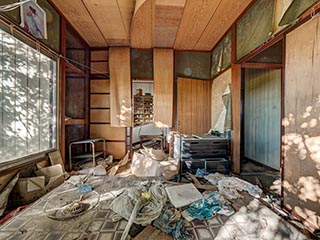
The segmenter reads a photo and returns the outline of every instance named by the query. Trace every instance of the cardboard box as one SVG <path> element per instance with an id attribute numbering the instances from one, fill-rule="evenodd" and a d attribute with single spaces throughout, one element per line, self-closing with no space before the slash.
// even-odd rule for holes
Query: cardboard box
<path id="1" fill-rule="evenodd" d="M 52 190 L 58 186 L 63 183 L 65 178 L 64 173 L 60 164 L 59 164 L 45 168 L 43 168 L 35 172 L 38 177 L 23 178 L 19 178 L 18 182 L 13 190 L 12 195 L 13 204 L 16 205 L 27 204 L 32 202 L 36 200 Z"/>

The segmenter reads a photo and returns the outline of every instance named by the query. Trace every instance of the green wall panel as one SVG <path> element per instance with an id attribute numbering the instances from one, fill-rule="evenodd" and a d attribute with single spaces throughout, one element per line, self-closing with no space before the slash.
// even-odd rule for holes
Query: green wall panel
<path id="1" fill-rule="evenodd" d="M 230 30 L 227 34 L 212 51 L 212 59 L 211 74 L 211 78 L 212 78 L 222 71 L 229 67 L 231 64 L 231 35 L 232 35 Z"/>
<path id="2" fill-rule="evenodd" d="M 175 54 L 175 76 L 178 77 L 184 77 L 202 79 L 210 79 L 210 52 L 200 52 L 180 51 L 176 51 Z"/>
<path id="3" fill-rule="evenodd" d="M 136 79 L 139 78 L 153 78 L 153 53 L 152 49 L 149 50 L 131 49 L 130 52 L 131 76 L 131 77 Z"/>
<path id="4" fill-rule="evenodd" d="M 268 40 L 273 30 L 273 22 L 274 0 L 258 0 L 248 11 L 240 20 L 237 24 L 236 28 L 237 32 L 237 42 L 236 40 L 237 48 L 236 50 L 237 54 L 237 60 L 244 56 L 267 40 Z"/>

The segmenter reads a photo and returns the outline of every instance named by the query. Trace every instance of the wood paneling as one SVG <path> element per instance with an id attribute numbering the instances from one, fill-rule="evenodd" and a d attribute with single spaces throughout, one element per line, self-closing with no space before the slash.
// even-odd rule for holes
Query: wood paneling
<path id="1" fill-rule="evenodd" d="M 311 20 L 290 33 L 286 37 L 285 98 L 285 115 L 282 121 L 284 128 L 283 144 L 284 156 L 284 203 L 287 208 L 294 211 L 300 216 L 318 228 L 320 228 L 320 177 L 319 173 L 320 165 L 320 127 L 319 120 L 320 108 L 319 109 L 320 98 L 320 17 L 316 16 Z"/>
<path id="2" fill-rule="evenodd" d="M 90 55 L 90 60 L 93 61 L 108 61 L 109 57 L 109 55 L 108 50 L 91 50 Z"/>
<path id="3" fill-rule="evenodd" d="M 186 0 L 172 1 L 156 0 L 155 3 L 154 26 L 153 43 L 153 47 L 162 47 L 173 48 L 176 36 L 182 16 L 184 7 Z"/>
<path id="4" fill-rule="evenodd" d="M 112 127 L 108 124 L 91 124 L 90 127 L 90 137 L 92 138 L 101 137 L 106 139 L 107 140 L 125 140 L 125 128 L 119 127 Z"/>
<path id="5" fill-rule="evenodd" d="M 85 117 L 86 109 L 86 100 L 85 96 L 86 88 L 86 83 L 85 78 L 67 78 L 66 83 L 66 113 L 65 113 L 67 117 L 76 118 L 76 119 L 80 118 L 84 119 L 86 116 Z"/>
<path id="6" fill-rule="evenodd" d="M 61 0 L 51 0 L 54 4 L 64 15 L 67 19 L 72 25 L 80 34 L 91 47 L 104 47 L 108 45 L 100 31 L 84 5 L 83 5 L 82 1 L 76 0 L 67 0 L 69 1 Z"/>
<path id="7" fill-rule="evenodd" d="M 136 3 L 135 11 L 132 19 L 131 28 L 131 47 L 134 48 L 150 48 L 154 45 L 152 45 L 153 33 L 153 1 L 151 0 L 137 0 Z"/>
<path id="8" fill-rule="evenodd" d="M 245 69 L 245 75 L 244 106 L 244 157 L 251 159 L 262 164 L 278 170 L 280 170 L 280 156 L 281 114 L 281 69 Z"/>
<path id="9" fill-rule="evenodd" d="M 93 108 L 110 108 L 110 95 L 93 94 L 91 94 L 90 97 L 90 107 Z"/>
<path id="10" fill-rule="evenodd" d="M 208 23 L 205 29 L 202 33 L 194 49 L 201 50 L 210 50 L 217 44 L 220 39 L 227 31 L 233 23 L 248 6 L 253 0 L 245 0 L 241 1 L 237 0 L 222 0 L 219 5 L 211 19 Z M 188 41 L 188 38 L 185 39 Z"/>
<path id="11" fill-rule="evenodd" d="M 91 79 L 90 84 L 90 92 L 93 93 L 109 93 L 110 91 L 110 83 L 109 79 Z"/>
<path id="12" fill-rule="evenodd" d="M 212 80 L 204 80 L 184 78 L 178 78 L 178 84 L 177 89 L 178 93 L 177 100 L 177 118 L 178 124 L 177 129 L 180 133 L 187 134 L 205 134 L 210 130 L 211 126 L 211 90 Z"/>
<path id="13" fill-rule="evenodd" d="M 130 49 L 126 47 L 111 47 L 109 51 L 110 53 L 109 60 L 110 58 L 110 83 L 111 105 L 111 126 L 116 127 L 127 127 L 131 126 L 131 117 L 132 113 L 131 108 L 131 87 L 130 64 Z"/>
<path id="14" fill-rule="evenodd" d="M 105 74 L 109 73 L 109 71 L 108 62 L 91 62 L 90 65 L 90 73 L 93 74 Z"/>
<path id="15" fill-rule="evenodd" d="M 173 92 L 174 78 L 173 74 L 174 66 L 174 57 L 172 49 L 154 49 L 154 102 L 154 122 L 157 127 L 172 127 L 173 123 Z"/>
<path id="16" fill-rule="evenodd" d="M 93 123 L 110 123 L 110 110 L 108 109 L 91 109 L 90 112 L 90 122 Z"/>
<path id="17" fill-rule="evenodd" d="M 107 0 L 109 1 L 101 0 L 83 0 L 84 3 L 88 10 L 94 18 L 95 22 L 99 28 L 104 37 L 111 46 L 117 45 L 117 40 L 122 40 L 123 44 L 122 46 L 129 45 L 129 36 L 126 28 L 123 21 L 122 16 L 119 9 L 117 0 Z M 126 2 L 129 3 L 129 1 Z M 122 13 L 125 14 L 125 12 Z"/>
<path id="18" fill-rule="evenodd" d="M 188 0 L 186 4 L 181 22 L 177 36 L 175 44 L 175 49 L 188 49 L 190 50 L 194 48 L 200 37 L 207 25 L 215 11 L 220 1 L 195 0 Z M 212 44 L 211 48 L 214 46 Z"/>
<path id="19" fill-rule="evenodd" d="M 237 64 L 232 64 L 231 68 L 232 72 L 231 71 L 232 84 L 231 88 L 232 98 L 232 117 L 231 150 L 231 160 L 232 164 L 231 168 L 233 172 L 239 174 L 240 172 L 240 166 L 241 132 L 241 65 Z"/>

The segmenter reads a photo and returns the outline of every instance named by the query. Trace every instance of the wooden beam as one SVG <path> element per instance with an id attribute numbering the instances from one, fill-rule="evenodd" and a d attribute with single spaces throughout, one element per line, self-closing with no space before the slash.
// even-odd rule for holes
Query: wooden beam
<path id="1" fill-rule="evenodd" d="M 156 49 L 155 47 L 154 52 L 154 105 L 154 122 L 156 126 L 161 127 L 172 127 L 173 123 L 173 96 L 174 78 L 173 74 L 174 70 L 174 55 L 172 49 Z"/>
<path id="2" fill-rule="evenodd" d="M 231 68 L 232 88 L 231 92 L 232 92 L 232 134 L 231 143 L 231 157 L 232 167 L 231 169 L 234 173 L 239 174 L 240 172 L 240 163 L 241 141 L 241 65 L 239 64 L 232 64 Z"/>
<path id="3" fill-rule="evenodd" d="M 110 47 L 110 53 L 109 57 L 110 61 L 110 89 L 111 117 L 111 127 L 131 127 L 131 117 L 132 113 L 131 108 L 131 86 L 130 63 L 130 48 L 126 47 Z"/>

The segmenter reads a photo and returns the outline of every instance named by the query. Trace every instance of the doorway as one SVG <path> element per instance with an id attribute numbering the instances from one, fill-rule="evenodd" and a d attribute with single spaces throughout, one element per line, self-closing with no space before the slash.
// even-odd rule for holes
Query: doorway
<path id="1" fill-rule="evenodd" d="M 241 79 L 242 110 L 241 125 L 241 160 L 240 165 L 243 178 L 255 184 L 261 184 L 264 191 L 280 194 L 281 188 L 280 172 L 281 164 L 281 139 L 282 131 L 281 122 L 283 105 L 282 98 L 282 87 L 283 83 L 282 74 L 282 57 L 283 41 L 281 40 L 248 60 L 242 64 Z"/>
<path id="2" fill-rule="evenodd" d="M 243 141 L 243 158 L 245 159 L 276 170 L 280 170 L 280 153 L 281 119 L 281 69 L 256 69 L 244 68 L 244 92 Z"/>

